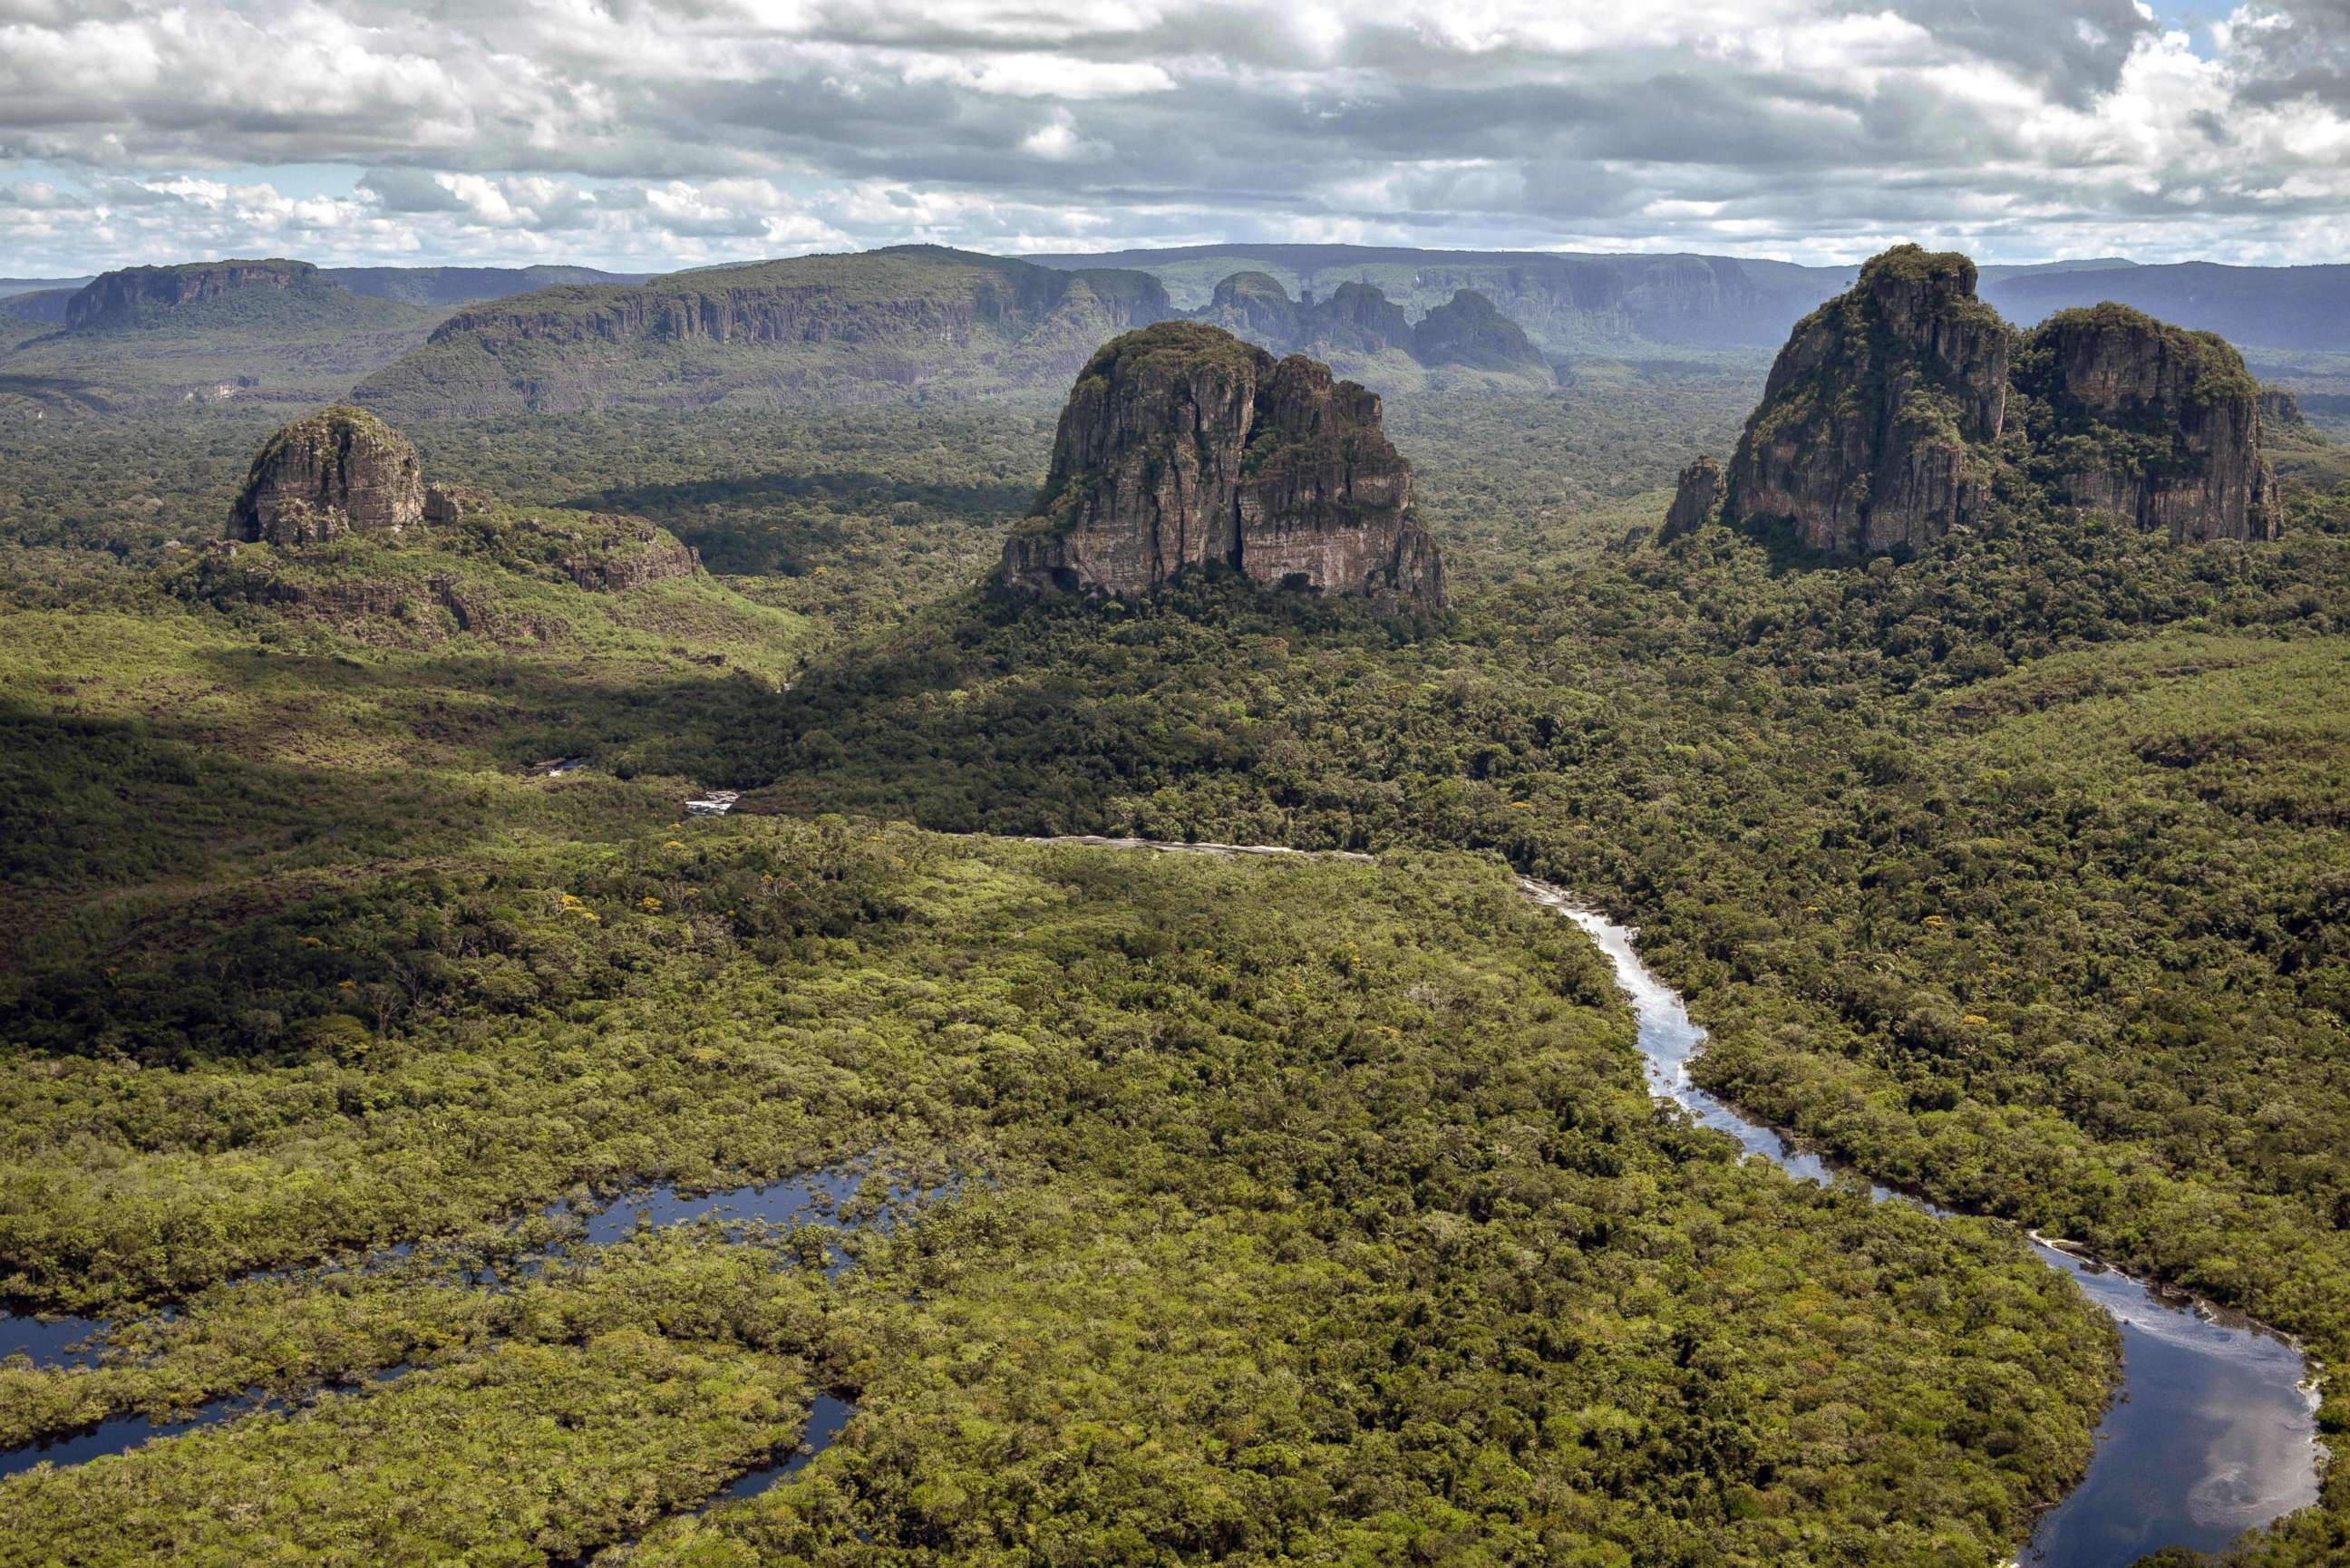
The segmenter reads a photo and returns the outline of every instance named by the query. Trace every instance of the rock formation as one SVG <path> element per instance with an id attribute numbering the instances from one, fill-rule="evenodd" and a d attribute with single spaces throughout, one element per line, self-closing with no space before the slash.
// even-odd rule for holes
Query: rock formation
<path id="1" fill-rule="evenodd" d="M 1544 356 L 1517 324 L 1500 313 L 1486 296 L 1463 288 L 1413 325 L 1402 306 L 1374 285 L 1359 281 L 1341 282 L 1326 299 L 1292 300 L 1277 278 L 1262 272 L 1243 272 L 1220 281 L 1209 305 L 1193 318 L 1225 329 L 1276 354 L 1304 353 L 1318 358 L 1366 359 L 1395 351 L 1428 367 L 1458 366 L 1527 377 L 1552 384 L 1556 379 Z"/>
<path id="2" fill-rule="evenodd" d="M 1804 318 L 1782 351 L 1721 483 L 1724 520 L 1755 533 L 1787 533 L 1804 548 L 1835 558 L 1918 549 L 1987 514 L 1995 475 L 2015 494 L 2036 485 L 2050 504 L 2110 512 L 2178 541 L 2273 538 L 2278 514 L 2272 474 L 2261 446 L 2264 396 L 2234 349 L 2215 336 L 2172 327 L 2117 304 L 2060 313 L 2020 338 L 1975 295 L 1976 269 L 1965 256 L 1903 245 L 1867 263 L 1856 287 Z M 1704 520 L 1715 480 L 1694 463 L 1685 473 L 1663 534 L 1670 538 Z"/>
<path id="3" fill-rule="evenodd" d="M 315 543 L 353 532 L 395 532 L 423 520 L 425 499 L 417 453 L 407 441 L 365 410 L 338 405 L 289 424 L 272 436 L 254 460 L 244 488 L 232 509 L 232 528 L 239 538 L 286 545 Z"/>
<path id="4" fill-rule="evenodd" d="M 1379 399 L 1302 355 L 1281 359 L 1202 323 L 1168 323 L 1128 334 L 1104 346 L 1083 369 L 1060 419 L 1046 486 L 1035 512 L 1007 543 L 1002 575 L 1013 588 L 1137 595 L 1157 590 L 1185 568 L 1223 564 L 1263 584 L 1337 594 L 1363 594 L 1430 611 L 1444 606 L 1443 565 L 1433 543 L 1410 515 L 1411 472 L 1381 431 Z"/>
<path id="5" fill-rule="evenodd" d="M 1711 457 L 1700 456 L 1684 468 L 1679 475 L 1676 493 L 1660 535 L 1667 540 L 1682 537 L 1718 518 L 1728 492 L 1722 465 Z"/>
<path id="6" fill-rule="evenodd" d="M 1413 327 L 1409 343 L 1414 357 L 1425 365 L 1457 364 L 1480 369 L 1548 375 L 1547 361 L 1519 325 L 1499 312 L 1487 296 L 1472 290 L 1460 289 L 1447 304 L 1433 308 Z"/>
<path id="7" fill-rule="evenodd" d="M 1392 348 L 1408 348 L 1412 341 L 1412 327 L 1402 306 L 1389 300 L 1378 287 L 1360 281 L 1339 284 L 1327 298 L 1318 303 L 1307 299 L 1300 307 L 1301 320 L 1314 346 L 1339 352 L 1375 354 Z"/>
<path id="8" fill-rule="evenodd" d="M 423 493 L 422 520 L 438 527 L 452 524 L 484 510 L 488 504 L 487 498 L 475 491 L 451 485 L 434 484 L 426 486 Z"/>
<path id="9" fill-rule="evenodd" d="M 590 521 L 606 530 L 615 547 L 599 552 L 567 555 L 562 565 L 576 585 L 590 592 L 622 592 L 655 581 L 692 575 L 701 566 L 698 552 L 642 518 L 598 514 Z"/>
<path id="10" fill-rule="evenodd" d="M 1975 518 L 1988 499 L 1989 465 L 1981 450 L 2001 434 L 2006 403 L 2010 331 L 1996 313 L 1975 298 L 1976 268 L 1966 256 L 1905 245 L 1868 262 L 1856 286 L 1801 321 L 1772 368 L 1762 400 L 1749 421 L 1727 474 L 1729 516 L 1745 526 L 1789 525 L 1804 547 L 1838 557 L 1918 547 Z"/>
<path id="11" fill-rule="evenodd" d="M 2297 395 L 2292 389 L 2264 384 L 2260 390 L 2260 409 L 2264 427 L 2303 426 L 2308 422 L 2299 405 Z"/>
<path id="12" fill-rule="evenodd" d="M 2261 389 L 2236 350 L 2216 336 L 2168 326 L 2127 306 L 2109 303 L 2055 314 L 2024 337 L 2018 355 L 2016 386 L 2044 410 L 2044 427 L 2033 429 L 2033 471 L 2064 502 L 2110 512 L 2178 541 L 2273 538 L 2278 517 L 2273 473 L 2262 452 Z"/>
<path id="13" fill-rule="evenodd" d="M 1278 280 L 1264 273 L 1251 271 L 1232 275 L 1218 283 L 1210 304 L 1198 318 L 1259 344 L 1286 347 L 1300 340 L 1301 331 L 1297 306 Z"/>
<path id="14" fill-rule="evenodd" d="M 64 317 L 69 330 L 137 325 L 159 313 L 234 292 L 251 289 L 284 290 L 318 285 L 317 268 L 306 262 L 271 259 L 226 261 L 120 269 L 97 277 L 67 300 Z"/>

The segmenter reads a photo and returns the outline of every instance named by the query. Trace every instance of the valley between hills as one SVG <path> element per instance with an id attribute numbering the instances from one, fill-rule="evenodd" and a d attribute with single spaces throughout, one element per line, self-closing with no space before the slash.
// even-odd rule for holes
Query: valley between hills
<path id="1" fill-rule="evenodd" d="M 1856 267 L 1260 246 L 1021 262 L 922 246 L 660 277 L 338 275 L 286 261 L 136 270 L 0 316 L 0 1563 L 1291 1563 L 1991 1566 L 2041 1546 L 2055 1568 L 2350 1562 L 2350 455 L 2338 354 L 2248 286 L 2199 292 L 2240 330 L 2162 317 L 2171 268 L 1994 269 L 1908 246 Z M 2131 1425 L 2168 1353 L 2258 1366 Z"/>

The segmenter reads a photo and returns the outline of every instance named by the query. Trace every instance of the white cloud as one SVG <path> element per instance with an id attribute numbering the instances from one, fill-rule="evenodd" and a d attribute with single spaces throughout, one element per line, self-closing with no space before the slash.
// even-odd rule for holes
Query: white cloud
<path id="1" fill-rule="evenodd" d="M 300 244 L 322 260 L 422 254 L 654 265 L 917 238 L 1014 249 L 1241 238 L 1370 237 L 1424 244 L 1686 248 L 1848 260 L 1890 232 L 1950 235 L 2008 260 L 2125 248 L 2143 258 L 2350 260 L 2350 63 L 2338 0 L 2249 0 L 2222 21 L 2194 24 L 2127 0 L 1654 0 L 1643 6 L 1558 5 L 1544 0 L 1412 0 L 1372 9 L 1310 0 L 521 0 L 500 7 L 416 7 L 376 0 L 0 0 L 0 234 L 17 272 Z"/>
<path id="2" fill-rule="evenodd" d="M 1073 57 L 1043 54 L 973 58 L 926 54 L 910 57 L 903 67 L 903 79 L 914 85 L 948 84 L 988 95 L 1070 100 L 1112 98 L 1172 90 L 1178 84 L 1167 69 L 1156 64 L 1122 61 L 1093 61 Z"/>

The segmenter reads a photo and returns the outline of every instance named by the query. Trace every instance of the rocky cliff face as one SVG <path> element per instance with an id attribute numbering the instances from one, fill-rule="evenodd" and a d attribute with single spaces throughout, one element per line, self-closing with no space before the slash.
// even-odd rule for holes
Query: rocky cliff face
<path id="1" fill-rule="evenodd" d="M 1801 321 L 1776 361 L 1727 472 L 1728 515 L 1746 526 L 1788 525 L 1806 548 L 1838 557 L 1918 547 L 1974 519 L 1988 500 L 1990 464 L 1983 451 L 2002 431 L 2008 390 L 2009 328 L 1977 297 L 1975 265 L 1957 253 L 1929 254 L 1913 244 L 1887 252 L 1867 264 L 1856 286 Z"/>
<path id="2" fill-rule="evenodd" d="M 2054 315 L 2024 338 L 2018 357 L 2017 389 L 2036 401 L 2033 472 L 2068 504 L 2112 512 L 2180 542 L 2221 538 L 2246 540 L 2273 538 L 2278 514 L 2273 475 L 2262 452 L 2262 391 L 2235 350 L 2217 337 L 2169 327 L 2125 306 L 2110 304 Z"/>
<path id="3" fill-rule="evenodd" d="M 2273 538 L 2279 515 L 2272 473 L 2262 449 L 2263 410 L 2286 406 L 2257 384 L 2234 349 L 2216 336 L 2173 327 L 2118 304 L 2059 313 L 2020 339 L 1975 296 L 1976 270 L 1967 257 L 1903 246 L 1871 260 L 1856 286 L 1800 322 L 1782 352 L 1721 484 L 1724 521 L 1753 532 L 1790 531 L 1804 546 L 1835 558 L 1918 548 L 1985 515 L 1997 474 L 2027 496 L 2034 484 L 2049 504 L 2111 512 L 2178 541 Z M 1686 471 L 1665 529 L 1667 538 L 1703 524 L 1717 482 L 1702 464 Z"/>
<path id="4" fill-rule="evenodd" d="M 1411 326 L 1402 306 L 1389 300 L 1378 287 L 1366 283 L 1349 282 L 1338 285 L 1326 300 L 1300 305 L 1301 320 L 1314 346 L 1339 352 L 1375 354 L 1395 348 L 1409 348 L 1412 340 Z"/>
<path id="5" fill-rule="evenodd" d="M 2288 426 L 2302 426 L 2307 423 L 2294 391 L 2289 388 L 2263 385 L 2260 390 L 2259 406 L 2264 427 L 2271 429 Z"/>
<path id="6" fill-rule="evenodd" d="M 1462 288 L 1447 304 L 1435 307 L 1414 327 L 1410 340 L 1412 355 L 1423 364 L 1457 364 L 1480 369 L 1548 375 L 1547 362 L 1519 325 L 1500 313 L 1486 295 Z"/>
<path id="7" fill-rule="evenodd" d="M 309 263 L 271 259 L 126 268 L 100 275 L 66 301 L 65 317 L 68 329 L 77 330 L 140 324 L 163 312 L 244 290 L 283 290 L 318 286 L 317 269 Z"/>
<path id="8" fill-rule="evenodd" d="M 375 416 L 360 409 L 338 405 L 284 427 L 265 443 L 253 462 L 244 488 L 232 509 L 231 525 L 236 538 L 291 545 L 319 542 L 354 532 L 395 532 L 422 521 L 425 497 L 415 448 Z"/>
<path id="9" fill-rule="evenodd" d="M 1198 318 L 1259 344 L 1285 347 L 1299 340 L 1301 333 L 1297 306 L 1278 280 L 1263 272 L 1244 272 L 1224 278 L 1217 285 L 1210 304 Z"/>
<path id="10" fill-rule="evenodd" d="M 1147 274 L 1102 268 L 1061 271 L 931 246 L 905 246 L 847 256 L 820 256 L 658 278 L 639 286 L 556 287 L 463 309 L 440 324 L 423 348 L 360 385 L 355 399 L 401 417 L 474 416 L 513 411 L 568 412 L 625 402 L 691 408 L 733 397 L 763 400 L 894 397 L 928 383 L 961 382 L 976 387 L 1047 378 L 1056 385 L 1110 335 L 1173 316 L 1163 286 Z"/>
<path id="11" fill-rule="evenodd" d="M 1719 517 L 1728 491 L 1721 463 L 1711 457 L 1701 456 L 1686 466 L 1679 475 L 1676 492 L 1664 525 L 1662 538 L 1670 539 L 1687 535 Z"/>
<path id="12" fill-rule="evenodd" d="M 1014 589 L 1142 594 L 1159 588 L 1184 568 L 1222 564 L 1268 586 L 1367 596 L 1430 611 L 1444 605 L 1443 566 L 1434 545 L 1410 516 L 1411 472 L 1382 432 L 1378 398 L 1302 356 L 1283 360 L 1205 324 L 1170 323 L 1127 335 L 1102 348 L 1082 372 L 1059 422 L 1048 481 L 1035 512 L 1006 545 L 1003 576 Z"/>

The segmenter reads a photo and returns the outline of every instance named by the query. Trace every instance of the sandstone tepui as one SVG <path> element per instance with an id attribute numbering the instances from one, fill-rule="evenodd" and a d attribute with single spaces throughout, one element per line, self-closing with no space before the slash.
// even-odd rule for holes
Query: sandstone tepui
<path id="1" fill-rule="evenodd" d="M 1007 585 L 1021 591 L 1073 590 L 1138 596 L 1161 587 L 1184 568 L 1224 565 L 1266 586 L 1366 596 L 1429 611 L 1445 605 L 1442 562 L 1434 544 L 1410 515 L 1412 472 L 1382 431 L 1378 397 L 1301 355 L 1281 360 L 1215 327 L 1169 322 L 1112 339 L 1085 367 L 1060 417 L 1048 478 L 1036 509 L 1005 545 L 1003 574 Z"/>

